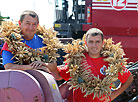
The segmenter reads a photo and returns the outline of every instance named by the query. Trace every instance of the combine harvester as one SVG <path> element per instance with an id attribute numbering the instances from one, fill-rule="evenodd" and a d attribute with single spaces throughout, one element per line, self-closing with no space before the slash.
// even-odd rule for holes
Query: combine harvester
<path id="1" fill-rule="evenodd" d="M 132 62 L 134 63 L 127 68 L 132 72 L 132 73 L 134 77 L 134 81 L 133 82 L 127 90 L 115 100 L 112 102 L 127 102 L 131 99 L 131 102 L 138 102 L 138 62 L 137 64 L 138 58 L 138 0 L 56 0 L 56 20 L 54 23 L 54 29 L 59 32 L 57 36 L 65 40 L 71 38 L 77 39 L 78 38 L 82 38 L 83 34 L 86 33 L 87 30 L 91 28 L 98 28 L 102 30 L 106 38 L 112 38 L 115 43 L 121 42 L 121 43 L 126 54 L 125 58 L 126 57 L 129 58 L 128 62 Z"/>
<path id="2" fill-rule="evenodd" d="M 115 42 L 121 42 L 127 58 L 129 58 L 128 62 L 135 62 L 131 65 L 128 65 L 128 68 L 132 73 L 134 77 L 134 81 L 133 82 L 128 89 L 113 101 L 114 102 L 138 102 L 138 62 L 137 64 L 138 58 L 138 0 L 56 0 L 55 4 L 56 16 L 56 20 L 54 23 L 54 29 L 59 32 L 57 36 L 61 38 L 62 41 L 66 43 L 68 40 L 69 42 L 71 38 L 77 39 L 78 38 L 82 38 L 83 34 L 90 28 L 95 27 L 101 29 L 104 33 L 106 38 L 108 38 L 112 37 Z M 11 70 L 2 70 L 0 73 L 0 102 L 63 102 L 62 97 L 59 90 L 55 80 L 54 79 L 51 75 L 42 71 L 28 70 L 24 72 L 25 71 Z"/>

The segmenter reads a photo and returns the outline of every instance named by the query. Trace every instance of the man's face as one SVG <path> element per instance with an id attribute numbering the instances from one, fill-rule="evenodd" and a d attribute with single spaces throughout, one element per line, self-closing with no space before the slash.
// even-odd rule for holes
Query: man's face
<path id="1" fill-rule="evenodd" d="M 38 21 L 37 17 L 34 18 L 29 15 L 27 15 L 23 18 L 25 19 L 21 22 L 22 21 L 19 21 L 19 25 L 21 29 L 21 31 L 24 36 L 24 38 L 28 38 L 26 40 L 32 39 L 34 35 L 36 32 L 37 27 L 38 25 Z"/>
<path id="2" fill-rule="evenodd" d="M 93 58 L 97 58 L 100 57 L 100 53 L 102 48 L 103 43 L 101 35 L 94 36 L 90 35 L 88 35 L 87 40 L 87 44 L 86 44 L 88 48 L 88 52 L 89 56 Z"/>

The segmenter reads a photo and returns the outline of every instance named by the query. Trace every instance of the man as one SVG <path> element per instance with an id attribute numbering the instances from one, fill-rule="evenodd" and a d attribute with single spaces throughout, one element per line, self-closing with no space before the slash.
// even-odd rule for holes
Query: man
<path id="1" fill-rule="evenodd" d="M 103 45 L 103 41 L 104 37 L 103 36 L 103 32 L 100 30 L 95 28 L 91 28 L 93 29 L 88 30 L 86 34 L 86 45 L 88 49 L 88 52 L 84 53 L 84 54 L 86 58 L 87 64 L 91 65 L 91 67 L 89 69 L 91 70 L 91 74 L 92 74 L 97 77 L 98 75 L 100 79 L 102 79 L 106 76 L 105 75 L 103 71 L 102 72 L 103 68 L 108 68 L 108 62 L 106 62 L 103 60 L 104 58 L 101 54 L 102 47 Z M 109 100 L 107 99 L 106 101 L 106 97 L 99 97 L 101 98 L 95 97 L 93 100 L 94 94 L 89 95 L 86 97 L 84 97 L 85 93 L 82 93 L 80 89 L 81 88 L 79 88 L 73 92 L 73 102 L 110 102 L 123 92 L 131 83 L 133 80 L 133 78 L 130 72 L 126 69 L 125 73 L 122 76 L 119 72 L 118 77 L 118 78 L 121 82 L 122 83 L 121 87 L 117 90 L 112 92 L 111 96 L 110 96 Z M 59 66 L 57 69 L 56 64 L 52 64 L 48 63 L 46 65 L 52 73 L 55 78 L 58 79 L 63 79 L 68 80 L 72 77 L 70 77 L 70 73 L 66 73 L 69 69 L 66 65 L 60 68 Z M 79 80 L 82 81 L 84 80 Z"/>
<path id="2" fill-rule="evenodd" d="M 19 26 L 21 30 L 21 34 L 23 35 L 23 41 L 21 42 L 27 43 L 25 44 L 33 49 L 37 49 L 42 47 L 46 45 L 41 42 L 43 41 L 37 34 L 36 36 L 36 31 L 39 24 L 39 18 L 37 14 L 33 11 L 26 10 L 28 11 L 25 11 L 21 14 L 20 19 L 18 23 L 19 23 Z M 35 69 L 42 67 L 42 66 L 44 63 L 39 61 L 35 61 L 32 63 L 28 65 L 20 65 L 13 63 L 17 60 L 11 58 L 14 56 L 11 52 L 10 52 L 6 46 L 6 43 L 5 43 L 2 50 L 2 55 L 4 68 L 7 69 L 20 70 Z"/>
<path id="3" fill-rule="evenodd" d="M 45 100 L 47 102 L 54 101 L 55 99 L 60 102 L 61 102 L 62 99 L 55 81 L 52 76 L 47 74 L 40 71 L 29 70 L 30 69 L 37 69 L 42 70 L 46 72 L 48 72 L 47 68 L 45 66 L 45 62 L 48 61 L 50 62 L 56 59 L 58 55 L 57 50 L 61 47 L 56 45 L 60 45 L 60 43 L 56 37 L 55 38 L 56 34 L 51 30 L 46 30 L 45 28 L 39 27 L 38 28 L 39 22 L 39 18 L 37 14 L 33 11 L 25 11 L 21 14 L 19 22 L 19 27 L 9 22 L 5 24 L 5 21 L 1 27 L 2 29 L 2 35 L 1 35 L 5 40 L 6 38 L 5 43 L 2 49 L 2 53 L 3 63 L 5 69 L 18 70 L 28 70 L 27 73 L 28 73 L 33 76 L 36 80 L 36 81 L 30 77 L 32 76 L 26 75 L 28 74 L 22 73 L 25 77 L 23 79 L 17 78 L 19 76 L 12 76 L 12 78 L 8 78 L 9 82 L 12 81 L 9 79 L 15 78 L 15 84 L 16 83 L 20 82 L 20 84 L 25 84 L 32 85 L 37 88 L 38 86 L 37 93 L 41 92 L 42 99 L 38 96 L 38 98 L 34 100 Z M 19 95 L 22 95 L 27 92 L 30 91 L 30 92 L 34 92 L 35 91 L 31 89 L 29 90 L 25 90 L 24 88 L 24 91 L 20 91 Z M 19 84 L 13 86 L 12 84 L 12 87 L 16 88 L 20 90 Z M 21 75 L 19 71 L 15 71 L 15 75 Z M 31 100 L 31 96 L 30 98 L 26 97 L 23 96 L 23 99 L 27 100 L 27 99 Z M 31 81 L 30 83 L 26 83 L 27 77 Z M 58 60 L 59 65 L 62 62 Z M 8 73 L 13 71 L 7 71 Z M 5 78 L 1 79 L 5 81 Z M 5 89 L 8 86 L 4 86 Z M 52 86 L 54 87 L 52 89 L 51 85 Z M 48 98 L 47 99 L 47 95 L 48 93 Z M 35 98 L 33 97 L 32 97 L 33 100 Z M 10 75 L 7 77 L 11 77 Z M 56 94 L 56 96 L 52 96 Z M 7 29 L 5 30 L 3 30 L 3 29 Z M 26 59 L 28 60 L 23 60 Z"/>

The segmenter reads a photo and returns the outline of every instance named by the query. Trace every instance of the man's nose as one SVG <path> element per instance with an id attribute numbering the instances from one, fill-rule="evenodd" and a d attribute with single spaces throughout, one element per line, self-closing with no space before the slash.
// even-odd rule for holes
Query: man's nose
<path id="1" fill-rule="evenodd" d="M 94 43 L 90 46 L 95 47 L 96 47 L 96 43 Z"/>
<path id="2" fill-rule="evenodd" d="M 29 29 L 33 29 L 33 24 L 30 24 L 29 27 Z"/>

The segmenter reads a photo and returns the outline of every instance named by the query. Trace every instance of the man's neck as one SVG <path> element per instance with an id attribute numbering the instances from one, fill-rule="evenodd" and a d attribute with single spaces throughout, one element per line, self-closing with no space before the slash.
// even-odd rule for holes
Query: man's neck
<path id="1" fill-rule="evenodd" d="M 29 40 L 33 39 L 34 36 L 24 36 L 22 37 L 26 40 Z"/>
<path id="2" fill-rule="evenodd" d="M 88 53 L 88 55 L 92 58 L 97 58 L 101 57 L 101 54 L 92 54 Z"/>

